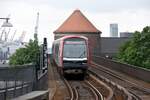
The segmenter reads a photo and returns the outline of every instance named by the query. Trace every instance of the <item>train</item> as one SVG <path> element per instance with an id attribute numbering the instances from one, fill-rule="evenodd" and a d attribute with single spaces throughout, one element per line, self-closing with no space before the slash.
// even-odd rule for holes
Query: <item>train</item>
<path id="1" fill-rule="evenodd" d="M 84 36 L 74 35 L 67 35 L 69 36 L 65 36 L 60 38 L 56 40 L 54 40 L 52 48 L 53 60 L 56 65 L 58 70 L 60 74 L 64 75 L 69 74 L 82 74 L 84 77 L 87 73 L 87 70 L 90 64 L 90 52 L 89 47 L 88 38 Z"/>

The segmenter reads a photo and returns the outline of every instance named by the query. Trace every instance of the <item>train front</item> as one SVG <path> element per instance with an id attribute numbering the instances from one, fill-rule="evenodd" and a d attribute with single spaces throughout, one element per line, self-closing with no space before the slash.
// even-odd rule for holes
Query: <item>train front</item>
<path id="1" fill-rule="evenodd" d="M 84 74 L 85 76 L 88 66 L 88 57 L 89 59 L 88 54 L 89 56 L 88 51 L 89 51 L 88 48 L 88 44 L 86 39 L 82 38 L 70 38 L 65 40 L 64 39 L 63 55 L 63 67 L 64 73 L 70 74 L 74 73 L 72 74 Z"/>

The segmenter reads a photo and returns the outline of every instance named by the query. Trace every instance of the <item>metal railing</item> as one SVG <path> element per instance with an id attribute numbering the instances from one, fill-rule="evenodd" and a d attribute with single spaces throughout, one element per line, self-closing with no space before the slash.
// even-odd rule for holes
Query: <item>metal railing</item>
<path id="1" fill-rule="evenodd" d="M 1 100 L 5 100 L 13 98 L 27 93 L 32 91 L 32 89 L 33 83 L 31 82 L 25 82 L 21 81 L 23 82 L 19 81 L 11 81 L 11 85 L 13 86 L 8 86 L 10 85 L 10 81 L 4 81 L 5 87 L 4 88 L 0 88 L 0 96 Z"/>
<path id="2" fill-rule="evenodd" d="M 47 90 L 48 88 L 48 64 L 47 47 L 47 43 L 46 39 L 44 39 L 44 43 L 41 45 L 40 50 L 40 58 L 38 63 L 41 63 L 38 65 L 24 65 L 12 66 L 12 67 L 8 65 L 9 66 L 4 67 L 0 67 L 0 100 L 5 100 L 10 99 L 23 95 L 32 91 L 39 90 Z"/>
<path id="3" fill-rule="evenodd" d="M 35 83 L 35 66 L 33 65 L 26 65 L 22 66 L 10 67 L 11 66 L 1 68 L 0 66 L 0 98 L 1 100 L 5 100 L 13 98 L 24 94 L 32 91 L 33 89 L 33 87 Z"/>

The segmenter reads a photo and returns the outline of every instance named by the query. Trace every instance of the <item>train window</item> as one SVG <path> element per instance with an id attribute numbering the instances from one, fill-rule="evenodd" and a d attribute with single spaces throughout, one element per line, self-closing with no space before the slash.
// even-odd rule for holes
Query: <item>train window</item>
<path id="1" fill-rule="evenodd" d="M 64 45 L 63 57 L 68 58 L 86 58 L 87 57 L 87 53 L 85 41 L 77 41 L 79 42 L 69 41 L 70 42 L 66 41 L 66 43 Z"/>
<path id="2" fill-rule="evenodd" d="M 58 55 L 59 51 L 59 44 L 57 42 L 55 46 L 55 51 L 56 63 L 58 63 L 58 60 L 59 56 L 58 58 L 59 54 Z"/>

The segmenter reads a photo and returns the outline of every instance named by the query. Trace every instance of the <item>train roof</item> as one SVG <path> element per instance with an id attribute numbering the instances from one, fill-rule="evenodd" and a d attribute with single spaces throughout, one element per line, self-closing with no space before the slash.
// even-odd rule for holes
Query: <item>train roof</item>
<path id="1" fill-rule="evenodd" d="M 56 40 L 53 40 L 55 41 L 53 42 L 62 41 L 69 38 L 81 38 L 87 40 L 88 40 L 88 38 L 84 36 L 78 35 L 69 35 L 62 37 Z"/>

